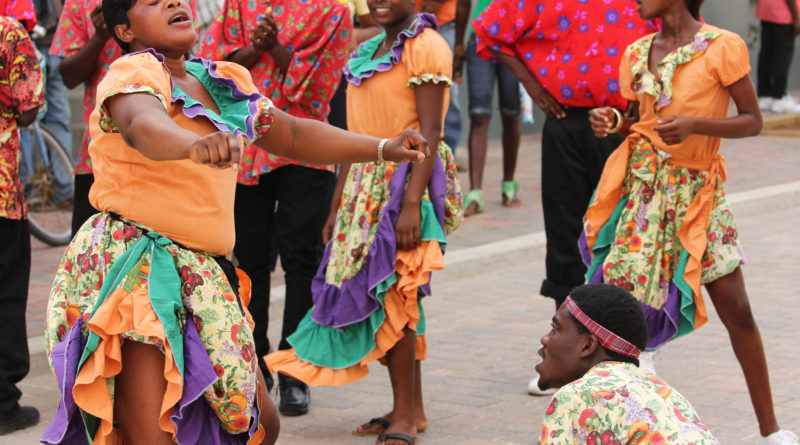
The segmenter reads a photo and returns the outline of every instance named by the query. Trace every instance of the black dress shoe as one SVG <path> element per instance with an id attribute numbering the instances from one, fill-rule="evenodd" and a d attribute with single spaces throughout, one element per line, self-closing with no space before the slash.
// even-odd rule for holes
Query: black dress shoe
<path id="1" fill-rule="evenodd" d="M 40 417 L 39 412 L 35 407 L 27 406 L 17 406 L 15 410 L 7 416 L 0 419 L 0 435 L 9 434 L 17 430 L 23 429 L 38 424 Z"/>
<path id="2" fill-rule="evenodd" d="M 280 413 L 287 416 L 298 416 L 308 413 L 310 402 L 310 391 L 308 386 L 301 381 L 291 377 L 282 374 L 278 374 L 280 399 L 279 408 Z"/>

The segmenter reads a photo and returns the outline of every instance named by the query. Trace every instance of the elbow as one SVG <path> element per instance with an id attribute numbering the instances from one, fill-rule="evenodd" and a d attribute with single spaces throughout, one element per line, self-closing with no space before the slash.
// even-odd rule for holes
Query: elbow
<path id="1" fill-rule="evenodd" d="M 81 80 L 74 76 L 69 68 L 69 64 L 65 69 L 65 65 L 62 61 L 59 65 L 59 73 L 61 74 L 62 80 L 65 86 L 69 89 L 73 89 L 81 84 Z"/>
<path id="2" fill-rule="evenodd" d="M 750 136 L 756 136 L 760 134 L 763 128 L 763 120 L 762 116 L 760 112 L 757 112 L 754 117 L 754 120 L 752 132 Z"/>

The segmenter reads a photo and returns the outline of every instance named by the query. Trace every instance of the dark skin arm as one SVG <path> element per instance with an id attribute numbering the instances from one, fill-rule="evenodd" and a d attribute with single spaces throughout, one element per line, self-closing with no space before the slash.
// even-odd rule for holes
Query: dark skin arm
<path id="1" fill-rule="evenodd" d="M 762 129 L 762 118 L 754 88 L 749 76 L 745 76 L 728 87 L 730 93 L 737 108 L 737 115 L 732 117 L 719 119 L 674 115 L 666 116 L 659 120 L 659 125 L 654 127 L 663 141 L 668 145 L 674 145 L 682 142 L 692 134 L 698 134 L 723 138 L 743 138 L 757 135 Z M 616 122 L 609 109 L 595 109 L 590 112 L 590 121 L 596 137 L 605 137 L 609 128 Z M 626 132 L 630 125 L 626 121 L 625 128 Z"/>
<path id="2" fill-rule="evenodd" d="M 464 35 L 468 22 L 471 5 L 471 0 L 457 0 L 455 23 L 455 41 L 453 53 L 454 58 L 453 63 L 453 80 L 460 84 L 463 80 L 463 69 L 466 51 L 464 43 Z"/>
<path id="3" fill-rule="evenodd" d="M 797 4 L 795 0 L 786 0 L 786 3 L 791 13 L 792 17 L 792 23 L 794 30 L 794 37 L 800 35 L 800 14 L 798 13 L 798 9 Z"/>
<path id="4" fill-rule="evenodd" d="M 421 132 L 428 142 L 430 149 L 435 153 L 421 164 L 413 166 L 408 184 L 406 189 L 400 214 L 397 221 L 396 232 L 398 248 L 402 250 L 413 249 L 420 245 L 421 225 L 421 212 L 420 208 L 422 197 L 427 186 L 434 166 L 442 128 L 442 115 L 444 100 L 444 84 L 424 83 L 414 88 L 417 113 Z"/>
<path id="5" fill-rule="evenodd" d="M 738 114 L 732 117 L 720 119 L 680 116 L 674 115 L 665 117 L 659 120 L 659 125 L 654 128 L 665 143 L 669 145 L 677 144 L 683 141 L 691 134 L 697 134 L 725 138 L 743 138 L 757 135 L 762 129 L 762 119 L 754 87 L 748 75 L 744 77 L 728 87 L 730 93 L 736 105 Z"/>
<path id="6" fill-rule="evenodd" d="M 107 28 L 103 17 L 101 5 L 97 5 L 91 12 L 90 17 L 93 23 L 95 29 L 95 33 L 89 40 L 84 47 L 75 53 L 62 59 L 59 65 L 59 71 L 62 76 L 65 85 L 71 89 L 89 80 L 91 76 L 97 68 L 97 61 L 103 48 L 110 37 L 110 34 Z"/>
<path id="7" fill-rule="evenodd" d="M 153 96 L 141 93 L 115 95 L 105 102 L 111 116 L 126 143 L 150 159 L 158 161 L 190 159 L 196 162 L 222 168 L 232 166 L 236 169 L 240 158 L 239 142 L 232 133 L 218 132 L 202 136 L 178 126 L 167 114 L 162 104 Z M 367 162 L 376 160 L 379 139 L 371 136 L 353 134 L 314 120 L 295 118 L 278 110 L 273 110 L 273 124 L 269 131 L 253 143 L 277 155 L 308 163 L 331 164 L 342 162 Z M 384 148 L 384 158 L 397 162 L 422 162 L 427 156 L 427 144 L 418 132 L 406 131 L 402 135 L 387 143 Z M 412 151 L 412 146 L 420 151 Z"/>
<path id="8" fill-rule="evenodd" d="M 234 52 L 227 57 L 227 60 L 234 62 L 248 69 L 252 68 L 262 57 L 263 55 L 268 53 L 278 66 L 282 74 L 285 74 L 291 61 L 291 53 L 282 45 L 278 39 L 278 27 L 272 15 L 265 12 L 265 14 L 261 14 L 259 22 L 251 36 L 251 43 L 245 48 Z"/>
<path id="9" fill-rule="evenodd" d="M 539 82 L 536 78 L 520 60 L 514 57 L 490 49 L 495 58 L 509 68 L 512 72 L 521 82 L 532 99 L 547 117 L 560 119 L 566 116 L 564 109 L 561 105 Z"/>
<path id="10" fill-rule="evenodd" d="M 444 0 L 425 0 L 421 6 L 420 11 L 432 14 L 437 14 Z"/>

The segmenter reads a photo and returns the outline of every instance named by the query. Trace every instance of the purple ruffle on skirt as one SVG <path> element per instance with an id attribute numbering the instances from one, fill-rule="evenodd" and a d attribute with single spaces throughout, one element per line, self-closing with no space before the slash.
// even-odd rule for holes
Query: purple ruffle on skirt
<path id="1" fill-rule="evenodd" d="M 172 414 L 171 419 L 176 428 L 176 438 L 179 444 L 196 444 L 200 443 L 213 445 L 222 444 L 246 444 L 250 437 L 257 431 L 259 414 L 256 406 L 253 407 L 250 432 L 230 435 L 221 428 L 220 422 L 214 410 L 203 396 L 205 390 L 211 386 L 217 379 L 214 369 L 192 319 L 187 319 L 184 336 L 184 358 L 185 368 L 183 393 Z"/>
<path id="2" fill-rule="evenodd" d="M 46 429 L 40 440 L 47 444 L 89 444 L 80 410 L 75 403 L 72 394 L 72 388 L 75 382 L 78 364 L 85 345 L 82 335 L 82 320 L 78 319 L 67 337 L 52 349 L 51 354 L 53 369 L 61 395 L 57 412 L 54 418 Z"/>
<path id="3" fill-rule="evenodd" d="M 319 268 L 312 282 L 312 297 L 315 305 L 312 314 L 312 320 L 321 325 L 339 328 L 362 321 L 368 317 L 380 307 L 376 295 L 376 287 L 395 272 L 396 247 L 397 243 L 395 227 L 401 210 L 407 176 L 411 168 L 411 164 L 399 164 L 390 182 L 390 197 L 383 209 L 375 236 L 361 270 L 338 287 L 325 281 L 325 271 L 328 263 L 331 243 L 327 245 Z M 437 156 L 428 186 L 430 197 L 438 222 L 444 225 L 444 202 L 447 185 L 442 160 Z M 426 285 L 419 287 L 425 295 L 430 295 L 430 285 Z"/>
<path id="4" fill-rule="evenodd" d="M 218 378 L 198 333 L 194 321 L 190 318 L 186 321 L 184 337 L 184 383 L 182 397 L 175 406 L 171 419 L 176 428 L 176 438 L 179 444 L 197 444 L 226 445 L 245 444 L 258 428 L 258 409 L 254 405 L 249 432 L 232 435 L 227 433 L 221 428 L 220 421 L 203 394 Z M 84 346 L 81 327 L 83 323 L 79 319 L 71 330 L 67 338 L 53 348 L 51 356 L 61 395 L 58 412 L 40 440 L 47 444 L 88 444 L 87 435 L 80 411 L 72 397 L 72 390 L 78 370 L 78 365 Z"/>
<path id="5" fill-rule="evenodd" d="M 663 309 L 656 309 L 644 303 L 640 303 L 642 309 L 646 320 L 648 331 L 648 338 L 647 349 L 651 350 L 659 347 L 676 336 L 678 332 L 678 320 L 680 320 L 680 313 L 681 299 L 677 286 L 672 282 L 670 282 L 668 295 Z M 582 230 L 578 243 L 582 258 L 587 267 L 591 265 L 592 261 L 585 233 Z M 603 271 L 603 267 L 599 266 L 588 280 L 589 284 L 604 283 Z"/>

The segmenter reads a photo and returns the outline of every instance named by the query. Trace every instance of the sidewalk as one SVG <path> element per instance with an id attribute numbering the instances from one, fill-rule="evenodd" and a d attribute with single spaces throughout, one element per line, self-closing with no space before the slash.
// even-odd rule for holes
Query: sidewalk
<path id="1" fill-rule="evenodd" d="M 419 436 L 423 443 L 535 443 L 547 399 L 527 396 L 525 391 L 540 336 L 546 332 L 553 304 L 537 295 L 544 268 L 540 253 L 512 263 L 497 261 L 484 266 L 479 254 L 492 250 L 497 260 L 499 241 L 529 239 L 542 229 L 539 193 L 539 137 L 525 136 L 521 148 L 518 178 L 522 184 L 523 207 L 511 209 L 500 207 L 500 160 L 498 144 L 491 144 L 484 183 L 486 212 L 469 218 L 448 241 L 448 269 L 434 278 L 435 295 L 426 302 L 429 331 L 429 358 L 423 368 L 430 429 Z M 800 348 L 797 339 L 800 309 L 796 303 L 800 279 L 796 266 L 800 257 L 800 236 L 793 223 L 800 218 L 800 201 L 791 200 L 770 213 L 759 213 L 758 203 L 771 208 L 782 201 L 767 195 L 747 199 L 752 208 L 737 219 L 750 264 L 744 269 L 756 317 L 760 324 L 770 366 L 777 415 L 783 427 L 800 431 L 800 371 L 796 366 Z M 710 308 L 711 320 L 699 331 L 665 346 L 657 361 L 659 373 L 693 402 L 699 413 L 723 443 L 755 443 L 757 430 L 744 383 L 723 327 Z M 312 391 L 312 409 L 308 416 L 282 419 L 281 444 L 330 443 L 374 444 L 373 439 L 350 436 L 353 427 L 390 409 L 391 400 L 387 375 L 380 365 L 364 380 L 344 388 L 319 388 Z M 795 167 L 800 164 L 800 139 L 763 136 L 745 140 L 724 142 L 722 151 L 728 159 L 728 193 L 735 196 L 771 185 L 792 183 L 800 179 Z M 43 354 L 36 354 L 31 375 L 22 383 L 23 403 L 35 404 L 42 411 L 43 423 L 35 428 L 4 437 L 4 444 L 34 444 L 56 409 L 58 393 Z M 28 317 L 29 337 L 41 336 L 47 295 L 61 250 L 37 245 L 34 249 Z M 275 336 L 280 330 L 277 316 L 269 330 Z M 461 182 L 466 192 L 470 188 L 465 173 Z M 466 149 L 462 147 L 458 158 L 466 158 Z"/>

